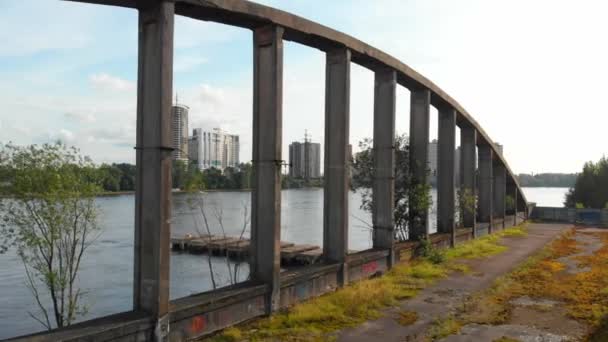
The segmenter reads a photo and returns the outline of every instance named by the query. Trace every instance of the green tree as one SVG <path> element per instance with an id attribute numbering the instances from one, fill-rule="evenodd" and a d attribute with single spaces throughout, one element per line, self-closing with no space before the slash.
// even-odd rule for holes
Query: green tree
<path id="1" fill-rule="evenodd" d="M 205 181 L 209 189 L 221 189 L 225 188 L 225 178 L 222 174 L 221 170 L 211 167 L 203 171 Z"/>
<path id="2" fill-rule="evenodd" d="M 135 191 L 135 184 L 136 166 L 132 164 L 124 163 L 120 163 L 111 165 L 121 171 L 120 184 L 120 191 Z"/>
<path id="3" fill-rule="evenodd" d="M 98 209 L 95 203 L 95 196 L 101 192 L 101 179 L 100 172 L 89 159 L 80 155 L 78 150 L 58 143 L 23 147 L 8 144 L 0 147 L 0 195 L 4 198 L 0 203 L 0 215 L 1 251 L 5 252 L 10 248 L 15 250 L 25 266 L 26 285 L 32 293 L 40 312 L 28 314 L 49 329 L 67 326 L 73 323 L 78 316 L 85 313 L 87 309 L 84 299 L 85 292 L 79 288 L 77 280 L 81 263 L 86 251 L 99 232 L 98 220 Z M 50 297 L 52 312 L 45 300 Z"/>
<path id="4" fill-rule="evenodd" d="M 173 188 L 183 189 L 185 187 L 188 170 L 188 163 L 184 161 L 180 160 L 174 160 L 172 167 L 172 184 Z"/>
<path id="5" fill-rule="evenodd" d="M 458 226 L 463 226 L 464 222 L 463 221 L 465 214 L 470 214 L 474 215 L 477 207 L 477 197 L 470 189 L 466 189 L 462 188 L 457 191 L 456 213 L 457 211 L 459 215 L 459 219 Z"/>
<path id="6" fill-rule="evenodd" d="M 115 192 L 121 190 L 120 183 L 122 175 L 122 171 L 112 165 L 103 164 L 99 168 L 100 174 L 102 178 L 102 186 L 104 191 Z"/>
<path id="7" fill-rule="evenodd" d="M 409 160 L 409 140 L 406 134 L 396 136 L 395 141 L 395 185 L 394 208 L 394 215 L 396 238 L 400 240 L 405 240 L 408 235 L 408 229 L 410 198 L 415 202 L 410 204 L 421 210 L 417 211 L 422 213 L 422 209 L 428 208 L 431 204 L 430 185 L 415 185 L 410 171 Z M 359 143 L 361 151 L 355 155 L 353 159 L 351 189 L 361 191 L 362 197 L 361 208 L 369 212 L 373 211 L 372 191 L 374 172 L 373 147 L 373 143 L 372 139 L 367 138 Z"/>
<path id="8" fill-rule="evenodd" d="M 589 162 L 585 163 L 582 173 L 578 174 L 576 180 L 575 184 L 566 195 L 565 206 L 574 208 L 580 206 L 587 208 L 604 208 L 608 200 L 608 159 L 602 157 L 597 163 Z"/>
<path id="9" fill-rule="evenodd" d="M 199 170 L 198 166 L 194 163 L 189 163 L 187 171 L 184 181 L 183 190 L 192 191 L 197 191 L 205 189 L 205 182 L 203 173 Z"/>

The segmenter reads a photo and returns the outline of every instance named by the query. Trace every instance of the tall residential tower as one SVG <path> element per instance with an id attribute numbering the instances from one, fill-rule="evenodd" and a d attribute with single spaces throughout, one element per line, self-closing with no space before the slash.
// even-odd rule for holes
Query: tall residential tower
<path id="1" fill-rule="evenodd" d="M 188 149 L 188 117 L 189 107 L 176 103 L 172 108 L 172 116 L 171 120 L 172 130 L 172 143 L 174 150 L 172 153 L 172 159 L 175 160 L 187 161 L 189 156 Z"/>

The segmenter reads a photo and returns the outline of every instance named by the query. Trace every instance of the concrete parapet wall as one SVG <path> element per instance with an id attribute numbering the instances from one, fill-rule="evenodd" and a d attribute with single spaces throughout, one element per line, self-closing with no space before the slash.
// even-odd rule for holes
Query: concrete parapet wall
<path id="1" fill-rule="evenodd" d="M 531 214 L 531 219 L 542 221 L 559 222 L 563 222 L 576 224 L 593 225 L 604 227 L 608 227 L 608 209 L 583 209 L 559 207 L 535 207 Z"/>

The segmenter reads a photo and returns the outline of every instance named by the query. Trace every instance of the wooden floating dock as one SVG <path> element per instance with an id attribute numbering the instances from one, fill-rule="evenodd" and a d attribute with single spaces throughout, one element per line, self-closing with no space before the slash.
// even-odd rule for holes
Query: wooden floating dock
<path id="1" fill-rule="evenodd" d="M 171 247 L 173 251 L 185 251 L 194 254 L 204 254 L 226 256 L 231 259 L 237 261 L 242 261 L 248 257 L 251 243 L 249 239 L 244 238 L 221 236 L 211 235 L 193 236 L 189 234 L 181 238 L 177 237 L 171 238 Z M 322 248 L 312 245 L 297 245 L 293 243 L 280 241 L 281 255 L 281 262 L 285 265 L 306 265 L 318 263 L 321 259 L 322 255 Z"/>

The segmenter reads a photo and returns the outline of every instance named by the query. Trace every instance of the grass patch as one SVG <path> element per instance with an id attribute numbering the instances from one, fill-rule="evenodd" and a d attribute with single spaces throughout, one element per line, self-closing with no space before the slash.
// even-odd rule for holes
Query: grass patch
<path id="1" fill-rule="evenodd" d="M 522 224 L 522 225 L 511 227 L 496 233 L 490 235 L 486 235 L 480 238 L 458 245 L 454 248 L 445 251 L 445 256 L 448 261 L 456 259 L 471 259 L 484 258 L 504 252 L 507 248 L 499 243 L 500 237 L 521 237 L 527 235 L 527 224 Z"/>
<path id="2" fill-rule="evenodd" d="M 528 233 L 525 224 L 521 224 L 523 225 L 520 225 L 508 228 L 498 234 L 504 236 L 509 237 L 524 237 L 528 235 Z"/>
<path id="3" fill-rule="evenodd" d="M 448 251 L 440 251 L 430 245 L 424 247 L 425 257 L 418 258 L 410 263 L 396 265 L 382 277 L 364 280 L 321 296 L 296 305 L 284 312 L 238 327 L 227 329 L 222 333 L 207 339 L 206 341 L 227 342 L 238 340 L 259 341 L 326 341 L 335 337 L 332 333 L 338 330 L 359 325 L 366 321 L 379 318 L 383 309 L 397 304 L 401 300 L 413 297 L 421 290 L 454 271 L 471 272 L 468 266 L 458 262 L 458 258 L 480 258 L 502 252 L 507 248 L 498 243 L 499 237 L 505 231 L 466 242 Z M 457 331 L 461 328 L 453 318 L 434 323 L 434 331 L 439 335 L 452 331 Z M 416 313 L 402 313 L 398 319 L 401 324 L 415 322 L 418 318 Z"/>
<path id="4" fill-rule="evenodd" d="M 429 331 L 429 337 L 433 340 L 441 339 L 450 335 L 457 334 L 460 330 L 462 326 L 461 323 L 452 316 L 447 317 L 447 318 L 434 321 Z"/>
<path id="5" fill-rule="evenodd" d="M 399 318 L 397 319 L 398 323 L 404 326 L 408 326 L 414 323 L 418 320 L 418 315 L 416 312 L 412 311 L 403 311 L 399 313 Z"/>
<path id="6" fill-rule="evenodd" d="M 463 323 L 500 324 L 508 320 L 512 309 L 510 301 L 518 297 L 527 296 L 534 298 L 548 298 L 564 302 L 569 316 L 590 326 L 595 330 L 594 336 L 608 336 L 608 325 L 605 320 L 608 315 L 608 297 L 605 292 L 608 287 L 608 233 L 597 233 L 603 246 L 592 255 L 576 257 L 580 267 L 590 270 L 573 274 L 564 272 L 565 265 L 557 261 L 560 258 L 572 255 L 578 252 L 579 248 L 574 238 L 575 230 L 570 230 L 558 238 L 536 255 L 528 259 L 525 263 L 509 274 L 498 279 L 492 288 L 465 304 L 460 317 Z M 538 307 L 539 311 L 551 309 Z"/>
<path id="7" fill-rule="evenodd" d="M 410 298 L 416 295 L 420 290 L 438 279 L 445 277 L 448 273 L 447 266 L 434 264 L 426 260 L 422 260 L 407 264 L 401 264 L 394 267 L 382 277 L 364 280 L 350 285 L 333 292 L 296 305 L 286 312 L 280 313 L 268 318 L 259 320 L 242 327 L 233 328 L 228 334 L 235 335 L 235 328 L 239 331 L 239 339 L 253 341 L 277 340 L 284 341 L 325 341 L 330 338 L 331 332 L 341 329 L 358 325 L 368 320 L 376 319 L 381 316 L 381 309 L 397 304 L 399 300 Z M 207 340 L 217 342 L 232 341 L 226 331 Z"/>

